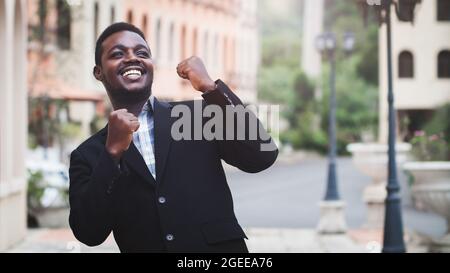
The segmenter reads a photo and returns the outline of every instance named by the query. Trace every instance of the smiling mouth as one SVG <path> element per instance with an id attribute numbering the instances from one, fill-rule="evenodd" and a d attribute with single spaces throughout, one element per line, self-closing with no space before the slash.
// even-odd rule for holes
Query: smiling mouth
<path id="1" fill-rule="evenodd" d="M 141 78 L 144 73 L 139 69 L 133 68 L 129 68 L 131 69 L 126 69 L 120 74 L 125 78 L 131 80 L 137 80 Z"/>

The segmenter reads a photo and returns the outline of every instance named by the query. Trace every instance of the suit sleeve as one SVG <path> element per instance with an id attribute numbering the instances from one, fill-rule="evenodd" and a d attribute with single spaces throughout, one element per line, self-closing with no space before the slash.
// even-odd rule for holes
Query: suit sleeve
<path id="1" fill-rule="evenodd" d="M 95 246 L 99 245 L 105 241 L 111 232 L 112 228 L 112 201 L 111 196 L 114 184 L 120 178 L 120 172 L 118 167 L 107 151 L 103 148 L 95 164 L 89 163 L 78 149 L 72 152 L 69 171 L 70 181 L 69 197 L 70 203 L 70 215 L 69 220 L 70 226 L 76 238 L 81 242 L 89 246 Z"/>
<path id="2" fill-rule="evenodd" d="M 216 81 L 217 87 L 215 90 L 204 93 L 203 97 L 207 105 L 217 105 L 225 110 L 224 119 L 224 140 L 217 141 L 219 148 L 219 152 L 222 159 L 229 164 L 238 168 L 243 171 L 250 173 L 256 173 L 264 170 L 268 168 L 275 162 L 278 155 L 278 148 L 261 123 L 252 111 L 247 111 L 247 119 L 237 118 L 237 112 L 243 110 L 243 104 L 239 98 L 231 91 L 227 85 L 220 80 Z M 254 122 L 258 129 L 256 133 L 256 138 L 250 138 L 249 134 L 250 127 L 256 128 L 248 125 Z M 226 127 L 231 125 L 226 120 L 231 117 L 225 112 L 232 111 L 234 121 L 232 125 L 235 128 Z M 236 136 L 238 131 L 245 132 L 245 138 L 241 139 Z M 233 130 L 233 136 L 231 139 L 225 135 L 228 130 Z"/>

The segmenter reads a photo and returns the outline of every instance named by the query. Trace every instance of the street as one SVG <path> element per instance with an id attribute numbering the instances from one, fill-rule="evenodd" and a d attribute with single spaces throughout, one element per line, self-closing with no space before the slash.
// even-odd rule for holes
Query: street
<path id="1" fill-rule="evenodd" d="M 233 194 L 236 214 L 242 226 L 247 227 L 290 228 L 301 228 L 314 229 L 318 223 L 319 215 L 319 202 L 323 199 L 325 192 L 327 169 L 327 158 L 301 158 L 285 162 L 277 162 L 273 167 L 266 171 L 258 174 L 248 174 L 232 169 L 227 171 L 229 183 Z M 351 158 L 339 158 L 337 162 L 337 170 L 339 190 L 341 199 L 345 201 L 346 205 L 345 211 L 347 224 L 350 229 L 360 229 L 366 219 L 366 208 L 362 198 L 363 189 L 370 182 L 370 178 L 358 171 L 352 163 Z M 405 176 L 399 168 L 399 177 L 401 185 L 403 208 L 403 217 L 405 229 L 422 233 L 429 236 L 438 238 L 446 233 L 446 224 L 444 219 L 434 214 L 419 212 L 412 208 Z"/>

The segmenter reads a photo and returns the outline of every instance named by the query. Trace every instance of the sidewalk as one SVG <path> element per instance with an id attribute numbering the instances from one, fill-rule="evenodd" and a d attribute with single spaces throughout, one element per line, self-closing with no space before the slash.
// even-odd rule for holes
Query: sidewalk
<path id="1" fill-rule="evenodd" d="M 251 253 L 379 253 L 381 250 L 381 231 L 359 230 L 350 230 L 347 234 L 337 235 L 318 235 L 315 230 L 309 229 L 276 229 L 246 228 L 245 232 L 250 239 L 246 242 Z M 30 229 L 26 238 L 23 242 L 9 250 L 10 253 L 118 253 L 119 251 L 112 236 L 111 236 L 100 246 L 91 248 L 81 244 L 74 238 L 70 229 Z M 413 249 L 409 248 L 409 252 L 423 252 L 423 250 L 416 248 Z"/>

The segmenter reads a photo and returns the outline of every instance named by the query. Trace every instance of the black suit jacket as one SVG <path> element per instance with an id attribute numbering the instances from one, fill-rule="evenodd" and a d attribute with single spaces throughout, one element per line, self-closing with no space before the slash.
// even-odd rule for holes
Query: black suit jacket
<path id="1" fill-rule="evenodd" d="M 171 138 L 171 127 L 176 119 L 170 116 L 173 105 L 155 100 L 154 109 L 156 173 L 157 181 L 153 179 L 141 155 L 133 143 L 123 155 L 119 168 L 105 149 L 107 127 L 94 135 L 72 152 L 70 166 L 70 226 L 77 239 L 88 246 L 95 246 L 103 243 L 112 231 L 121 252 L 243 252 L 247 251 L 244 239 L 246 237 L 235 216 L 231 194 L 222 165 L 221 159 L 245 172 L 256 173 L 270 167 L 276 159 L 278 152 L 275 145 L 273 151 L 260 152 L 260 144 L 272 141 L 262 141 L 262 135 L 258 134 L 258 140 L 210 141 L 203 140 L 191 141 L 186 140 L 176 141 Z M 238 105 L 242 103 L 227 86 L 219 80 L 217 90 L 203 94 L 205 104 L 215 104 L 222 107 L 231 103 Z M 193 108 L 193 102 L 185 102 L 186 106 Z M 235 126 L 249 126 L 239 124 Z"/>

